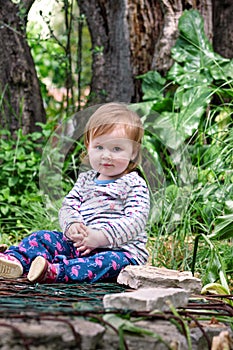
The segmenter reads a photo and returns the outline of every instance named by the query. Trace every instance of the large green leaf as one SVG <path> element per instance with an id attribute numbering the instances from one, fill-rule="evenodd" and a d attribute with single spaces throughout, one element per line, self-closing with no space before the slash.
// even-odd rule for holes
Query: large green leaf
<path id="1" fill-rule="evenodd" d="M 191 10 L 189 11 L 185 10 L 179 20 L 178 28 L 180 33 L 179 39 L 179 43 L 182 43 L 181 47 L 185 46 L 185 50 L 187 54 L 192 52 L 196 53 L 196 50 L 200 50 L 204 53 L 208 52 L 212 54 L 209 55 L 211 58 L 215 57 L 215 53 L 213 51 L 212 47 L 205 34 L 204 29 L 204 23 L 203 19 L 197 10 Z M 187 51 L 187 47 L 188 42 L 191 45 Z M 190 57 L 186 56 L 185 60 Z"/>
<path id="2" fill-rule="evenodd" d="M 207 106 L 210 101 L 211 97 L 211 90 L 206 86 L 197 86 L 197 87 L 189 89 L 185 91 L 182 88 L 177 90 L 176 99 L 173 105 L 177 108 L 177 112 L 164 112 L 160 115 L 155 118 L 153 125 L 153 129 L 163 144 L 172 149 L 178 149 L 185 141 L 189 137 L 197 130 L 201 118 L 204 113 Z"/>
<path id="3" fill-rule="evenodd" d="M 179 90 L 177 90 L 176 101 L 179 102 L 180 112 L 178 115 L 175 126 L 176 130 L 182 130 L 183 135 L 185 140 L 189 136 L 191 136 L 195 130 L 197 130 L 200 120 L 202 116 L 205 112 L 207 106 L 211 99 L 211 89 L 204 85 L 200 86 L 194 87 L 185 91 L 181 94 L 179 94 Z"/>
<path id="4" fill-rule="evenodd" d="M 178 27 L 180 34 L 175 45 L 171 50 L 173 58 L 176 62 L 168 73 L 168 80 L 174 80 L 180 84 L 186 84 L 190 86 L 195 85 L 198 83 L 211 83 L 214 79 L 227 81 L 229 77 L 232 77 L 232 60 L 224 58 L 216 53 L 214 51 L 204 31 L 204 23 L 203 19 L 197 10 L 192 10 L 188 11 L 185 11 L 180 18 Z"/>
<path id="5" fill-rule="evenodd" d="M 185 61 L 185 67 L 178 63 L 176 61 L 169 71 L 167 75 L 168 79 L 173 81 L 180 85 L 184 86 L 186 89 L 195 86 L 204 84 L 204 85 L 212 83 L 213 79 L 210 75 L 210 72 L 206 69 L 201 70 L 199 67 L 199 62 L 195 63 L 189 64 Z"/>
<path id="6" fill-rule="evenodd" d="M 181 131 L 176 129 L 175 127 L 177 116 L 178 118 L 178 113 L 163 112 L 160 116 L 156 118 L 153 125 L 153 129 L 155 133 L 162 143 L 166 146 L 172 149 L 178 149 L 183 142 L 184 141 L 184 137 L 181 132 Z"/>

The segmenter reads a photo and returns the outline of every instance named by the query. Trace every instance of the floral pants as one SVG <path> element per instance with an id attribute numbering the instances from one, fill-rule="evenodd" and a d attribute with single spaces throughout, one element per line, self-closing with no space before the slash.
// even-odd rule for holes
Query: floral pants
<path id="1" fill-rule="evenodd" d="M 115 279 L 124 267 L 131 264 L 136 266 L 137 262 L 131 257 L 130 253 L 120 250 L 112 250 L 100 249 L 93 251 L 87 256 L 82 257 L 72 244 L 63 236 L 62 232 L 52 231 L 43 231 L 45 230 L 32 233 L 31 235 L 23 239 L 18 246 L 11 246 L 5 253 L 13 256 L 19 260 L 23 266 L 24 274 L 27 275 L 32 261 L 38 256 L 42 256 L 48 260 L 51 263 L 55 264 L 58 269 L 58 276 L 56 282 L 68 283 L 69 282 L 84 282 L 111 281 Z"/>

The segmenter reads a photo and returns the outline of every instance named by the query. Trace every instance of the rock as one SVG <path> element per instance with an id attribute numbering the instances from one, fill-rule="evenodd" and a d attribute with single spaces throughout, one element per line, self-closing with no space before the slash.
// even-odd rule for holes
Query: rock
<path id="1" fill-rule="evenodd" d="M 229 350 L 233 348 L 233 342 L 232 333 L 231 336 L 229 331 L 222 331 L 221 333 L 213 337 L 212 346 L 211 350 Z"/>
<path id="2" fill-rule="evenodd" d="M 124 332 L 124 338 L 126 343 L 129 350 L 139 350 L 143 349 L 150 350 L 164 350 L 173 349 L 188 350 L 187 340 L 184 335 L 180 333 L 176 326 L 168 321 L 161 320 L 157 321 L 153 320 L 149 321 L 142 320 L 134 322 L 135 327 L 142 330 L 141 334 L 130 332 Z M 105 333 L 101 345 L 98 349 L 105 350 L 119 350 L 119 336 L 109 328 Z M 147 333 L 143 334 L 143 330 L 146 330 Z M 201 350 L 208 350 L 205 347 Z M 151 332 L 151 335 L 148 335 L 148 332 Z"/>
<path id="3" fill-rule="evenodd" d="M 162 311 L 166 311 L 170 310 L 169 305 L 170 301 L 174 307 L 185 307 L 188 302 L 188 293 L 180 288 L 142 288 L 135 291 L 129 292 L 109 294 L 105 295 L 103 299 L 103 304 L 106 309 L 125 309 L 137 311 L 152 311 L 157 310 Z"/>
<path id="4" fill-rule="evenodd" d="M 90 350 L 95 348 L 102 338 L 105 331 L 104 327 L 99 324 L 80 319 L 76 319 L 72 320 L 67 318 L 59 321 L 59 318 L 55 319 L 51 318 L 51 320 L 40 320 L 38 316 L 38 322 L 32 320 L 28 320 L 25 322 L 18 320 L 11 321 L 7 320 L 1 320 L 0 335 L 0 349 L 24 349 L 26 344 L 30 344 L 30 350 L 48 350 L 46 349 L 55 350 L 82 349 Z"/>
<path id="5" fill-rule="evenodd" d="M 159 268 L 147 265 L 129 265 L 122 270 L 119 275 L 117 281 L 120 284 L 128 286 L 134 289 L 149 287 L 153 287 L 172 288 L 181 288 L 191 293 L 200 293 L 202 287 L 200 279 L 193 277 L 191 272 L 187 271 L 183 272 L 180 272 L 176 270 L 172 270 L 164 268 Z"/>
<path id="6" fill-rule="evenodd" d="M 200 350 L 209 349 L 207 339 L 208 338 L 211 345 L 211 350 L 228 350 L 233 349 L 233 335 L 231 329 L 224 324 L 219 322 L 215 324 L 207 321 L 203 321 L 198 324 L 203 328 L 203 333 L 200 328 L 196 326 L 196 327 L 191 326 L 190 330 L 190 334 L 192 343 L 192 350 Z"/>

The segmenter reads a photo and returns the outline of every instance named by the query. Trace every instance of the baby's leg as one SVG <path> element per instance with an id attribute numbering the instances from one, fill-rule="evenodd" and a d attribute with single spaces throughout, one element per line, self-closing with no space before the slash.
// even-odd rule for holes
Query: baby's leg
<path id="1" fill-rule="evenodd" d="M 105 251 L 97 251 L 89 256 L 81 257 L 77 254 L 77 258 L 69 259 L 63 256 L 57 256 L 52 264 L 40 257 L 36 258 L 32 264 L 27 278 L 32 282 L 48 283 L 63 282 L 61 283 L 72 282 L 86 282 L 93 283 L 99 281 L 109 281 L 115 279 L 124 267 L 130 264 L 136 264 L 136 263 L 129 254 L 123 251 L 113 251 L 109 250 Z"/>
<path id="2" fill-rule="evenodd" d="M 23 267 L 23 272 L 26 273 L 28 272 L 32 262 L 37 256 L 42 256 L 50 262 L 53 262 L 57 255 L 61 255 L 66 257 L 70 259 L 74 257 L 73 245 L 66 240 L 63 236 L 62 232 L 50 231 L 36 231 L 21 241 L 18 246 L 12 246 L 3 254 L 15 257 L 19 261 Z"/>

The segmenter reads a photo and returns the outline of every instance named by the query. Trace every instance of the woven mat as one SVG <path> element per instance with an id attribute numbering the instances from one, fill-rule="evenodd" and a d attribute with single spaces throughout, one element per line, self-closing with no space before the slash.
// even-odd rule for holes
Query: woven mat
<path id="1" fill-rule="evenodd" d="M 103 298 L 105 294 L 117 293 L 125 291 L 126 289 L 116 283 L 101 283 L 91 284 L 87 283 L 77 284 L 30 284 L 25 278 L 20 278 L 15 280 L 0 280 L 0 317 L 4 317 L 16 314 L 17 313 L 32 313 L 64 315 L 74 315 L 79 311 L 92 311 L 103 310 Z"/>

